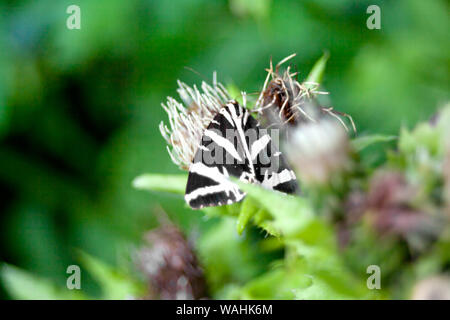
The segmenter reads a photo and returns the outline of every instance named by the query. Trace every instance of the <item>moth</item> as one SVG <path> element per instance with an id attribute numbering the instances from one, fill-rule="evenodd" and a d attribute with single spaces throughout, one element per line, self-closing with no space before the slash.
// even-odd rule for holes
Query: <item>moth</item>
<path id="1" fill-rule="evenodd" d="M 232 100 L 225 105 L 216 115 L 205 130 L 189 170 L 188 178 L 185 195 L 185 200 L 189 206 L 195 209 L 212 206 L 217 206 L 239 202 L 245 197 L 245 193 L 229 178 L 233 176 L 244 182 L 258 184 L 266 188 L 275 190 L 289 194 L 295 193 L 298 187 L 295 174 L 290 168 L 267 130 L 261 128 L 257 120 L 250 114 L 248 110 L 239 105 L 236 101 Z"/>

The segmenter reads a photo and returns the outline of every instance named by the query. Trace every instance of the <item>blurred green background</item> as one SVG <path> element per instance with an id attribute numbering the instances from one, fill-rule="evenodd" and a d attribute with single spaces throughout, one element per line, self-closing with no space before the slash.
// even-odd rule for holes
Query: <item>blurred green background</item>
<path id="1" fill-rule="evenodd" d="M 1 1 L 0 6 L 0 232 L 1 241 L 0 261 L 15 265 L 65 286 L 67 265 L 76 263 L 72 249 L 78 248 L 111 264 L 116 264 L 121 251 L 139 240 L 144 232 L 158 224 L 153 213 L 161 207 L 189 234 L 204 233 L 215 219 L 205 220 L 202 213 L 187 209 L 181 198 L 135 191 L 131 186 L 132 178 L 146 172 L 169 173 L 180 172 L 170 160 L 158 128 L 159 121 L 168 119 L 160 105 L 168 95 L 176 97 L 176 80 L 181 79 L 190 84 L 212 79 L 212 72 L 216 69 L 220 81 L 251 93 L 261 89 L 270 57 L 277 61 L 294 52 L 298 54 L 292 61 L 300 72 L 300 79 L 306 76 L 316 60 L 327 50 L 330 55 L 322 87 L 331 93 L 327 103 L 353 116 L 360 133 L 397 133 L 401 125 L 411 126 L 418 121 L 428 119 L 440 105 L 449 99 L 449 7 L 447 1 L 312 0 L 308 1 L 232 0 L 227 1 L 195 0 L 158 1 L 144 0 L 115 0 L 39 1 Z M 81 7 L 81 30 L 68 30 L 66 7 L 75 3 Z M 366 7 L 375 3 L 381 7 L 381 30 L 368 30 Z M 82 283 L 88 292 L 96 292 L 95 283 L 88 278 Z"/>

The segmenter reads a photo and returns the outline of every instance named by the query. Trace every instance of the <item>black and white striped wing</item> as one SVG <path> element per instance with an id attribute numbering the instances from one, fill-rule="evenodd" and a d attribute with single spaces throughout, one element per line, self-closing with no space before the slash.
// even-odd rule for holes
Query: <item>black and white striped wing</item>
<path id="1" fill-rule="evenodd" d="M 295 175 L 287 166 L 279 151 L 272 145 L 270 135 L 259 129 L 259 124 L 249 113 L 236 102 L 232 101 L 222 108 L 206 129 L 189 170 L 188 182 L 186 187 L 185 200 L 194 209 L 210 206 L 217 206 L 234 203 L 243 199 L 245 195 L 228 177 L 233 176 L 245 182 L 261 184 L 265 187 L 287 193 L 295 193 L 297 186 Z"/>

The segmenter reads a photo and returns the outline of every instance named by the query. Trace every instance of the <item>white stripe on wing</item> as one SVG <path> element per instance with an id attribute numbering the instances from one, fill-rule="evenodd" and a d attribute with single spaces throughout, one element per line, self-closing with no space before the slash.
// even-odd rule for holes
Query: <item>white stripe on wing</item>
<path id="1" fill-rule="evenodd" d="M 265 173 L 264 179 L 262 183 L 264 187 L 272 189 L 278 185 L 287 182 L 291 181 L 296 180 L 296 178 L 295 174 L 292 170 L 286 169 L 285 169 L 278 173 L 272 173 L 271 177 L 269 179 L 268 174 L 268 169 Z"/>
<path id="2" fill-rule="evenodd" d="M 190 172 L 206 177 L 218 183 L 218 186 L 207 186 L 198 188 L 189 193 L 185 195 L 185 199 L 188 203 L 199 196 L 205 195 L 209 193 L 208 190 L 219 190 L 213 192 L 225 192 L 228 197 L 230 193 L 233 193 L 236 198 L 240 199 L 244 198 L 242 192 L 236 184 L 230 181 L 227 176 L 221 173 L 217 167 L 209 167 L 200 162 L 191 165 Z M 218 187 L 213 189 L 207 189 L 210 187 Z"/>
<path id="3" fill-rule="evenodd" d="M 204 136 L 206 136 L 212 139 L 219 147 L 223 148 L 232 156 L 239 161 L 243 161 L 242 160 L 240 156 L 233 143 L 227 139 L 219 135 L 215 132 L 207 129 L 204 133 Z"/>
<path id="4" fill-rule="evenodd" d="M 256 160 L 257 156 L 267 145 L 270 141 L 271 139 L 269 135 L 267 134 L 261 137 L 257 140 L 253 142 L 250 149 L 251 155 L 251 160 L 254 161 Z"/>

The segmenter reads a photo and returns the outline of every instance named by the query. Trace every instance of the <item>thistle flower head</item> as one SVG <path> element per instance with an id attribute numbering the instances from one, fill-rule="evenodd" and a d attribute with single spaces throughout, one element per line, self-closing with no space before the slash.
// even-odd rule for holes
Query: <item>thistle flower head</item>
<path id="1" fill-rule="evenodd" d="M 152 298 L 167 299 L 198 299 L 206 297 L 206 284 L 202 268 L 199 265 L 195 254 L 191 246 L 179 229 L 172 225 L 166 225 L 149 232 L 145 236 L 145 245 L 137 252 L 136 256 L 137 264 L 140 268 L 148 280 L 151 287 Z"/>
<path id="2" fill-rule="evenodd" d="M 297 54 L 293 54 L 279 61 L 274 70 L 271 60 L 269 69 L 266 69 L 267 75 L 263 88 L 255 106 L 255 111 L 267 114 L 269 119 L 273 119 L 278 122 L 294 125 L 301 122 L 317 122 L 322 115 L 328 115 L 338 120 L 348 132 L 347 126 L 340 116 L 348 117 L 355 132 L 356 130 L 352 118 L 346 114 L 336 111 L 331 108 L 318 107 L 314 105 L 315 98 L 319 95 L 326 95 L 329 93 L 324 91 L 319 91 L 319 83 L 313 82 L 299 82 L 297 79 L 298 72 L 292 72 L 289 65 L 284 72 L 279 72 L 279 67 Z"/>
<path id="3" fill-rule="evenodd" d="M 169 96 L 166 103 L 161 104 L 169 116 L 169 124 L 168 126 L 162 122 L 160 124 L 160 132 L 168 144 L 167 149 L 171 158 L 174 163 L 184 170 L 188 170 L 200 142 L 205 129 L 224 104 L 228 102 L 231 98 L 224 86 L 216 81 L 216 74 L 214 73 L 213 87 L 203 81 L 200 90 L 194 84 L 193 88 L 178 80 L 178 87 L 177 91 L 181 99 L 181 103 Z"/>
<path id="4" fill-rule="evenodd" d="M 432 214 L 414 206 L 413 201 L 417 195 L 419 190 L 417 186 L 411 184 L 404 175 L 400 172 L 389 170 L 383 170 L 376 173 L 370 181 L 369 190 L 366 201 L 366 208 L 369 220 L 377 232 L 381 235 L 389 234 L 399 236 L 407 241 L 411 249 L 419 251 L 424 249 L 429 243 L 437 238 L 442 228 L 442 218 Z"/>
<path id="5" fill-rule="evenodd" d="M 288 140 L 289 146 L 286 151 L 289 160 L 295 168 L 300 180 L 308 184 L 314 184 L 323 185 L 329 182 L 333 178 L 334 174 L 348 170 L 352 167 L 351 152 L 351 148 L 347 134 L 343 128 L 334 122 L 327 120 L 323 120 L 316 123 L 308 123 L 293 130 L 291 135 Z"/>

